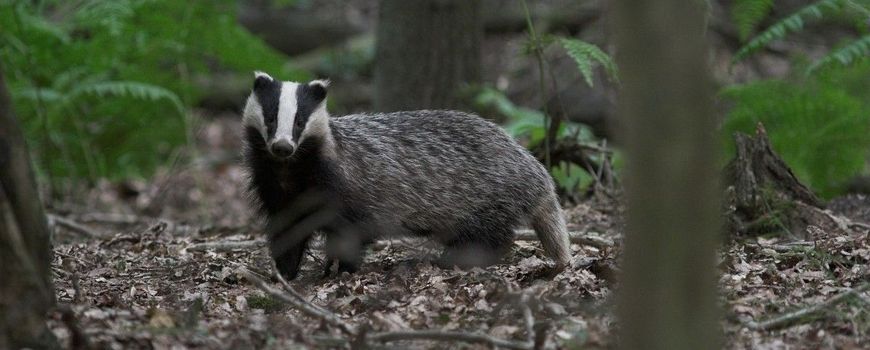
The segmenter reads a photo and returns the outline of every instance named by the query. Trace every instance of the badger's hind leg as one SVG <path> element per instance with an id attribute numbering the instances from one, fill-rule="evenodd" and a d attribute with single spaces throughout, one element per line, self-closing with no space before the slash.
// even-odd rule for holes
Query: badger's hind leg
<path id="1" fill-rule="evenodd" d="M 561 212 L 561 208 L 555 195 L 544 197 L 541 202 L 537 207 L 532 210 L 530 224 L 540 240 L 544 250 L 556 263 L 556 269 L 560 270 L 566 267 L 571 261 L 570 243 L 566 226 L 565 220 Z"/>
<path id="2" fill-rule="evenodd" d="M 327 258 L 327 262 L 325 267 L 324 276 L 328 276 L 335 261 L 338 261 L 338 273 L 344 272 L 355 273 L 360 269 L 363 259 L 363 254 L 367 246 L 374 242 L 374 241 L 359 224 L 346 220 L 342 220 L 323 230 L 326 232 L 325 246 L 325 250 Z"/>
<path id="3" fill-rule="evenodd" d="M 452 238 L 444 242 L 445 248 L 439 260 L 440 266 L 449 268 L 455 266 L 462 268 L 483 267 L 498 263 L 509 250 L 512 244 L 514 232 L 511 226 L 482 226 L 474 225 L 460 228 L 453 233 Z"/>

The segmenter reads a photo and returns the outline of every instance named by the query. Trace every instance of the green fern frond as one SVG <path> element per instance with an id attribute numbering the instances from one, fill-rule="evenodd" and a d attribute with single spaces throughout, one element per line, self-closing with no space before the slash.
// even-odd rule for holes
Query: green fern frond
<path id="1" fill-rule="evenodd" d="M 828 14 L 842 10 L 846 4 L 848 0 L 821 0 L 805 7 L 772 25 L 763 32 L 755 37 L 738 51 L 733 58 L 733 62 L 737 62 L 746 58 L 753 53 L 765 47 L 774 41 L 785 38 L 788 34 L 802 30 L 807 21 L 823 19 Z"/>
<path id="2" fill-rule="evenodd" d="M 821 68 L 836 63 L 846 66 L 849 65 L 857 60 L 870 56 L 870 33 L 849 43 L 844 46 L 829 53 L 821 59 L 815 62 L 808 68 L 807 73 L 812 73 Z"/>
<path id="3" fill-rule="evenodd" d="M 731 17 L 737 27 L 740 38 L 745 41 L 761 21 L 769 15 L 773 7 L 773 0 L 735 0 L 731 10 Z"/>
<path id="4" fill-rule="evenodd" d="M 77 9 L 75 15 L 75 19 L 80 25 L 87 26 L 101 26 L 106 28 L 113 35 L 117 35 L 121 33 L 121 28 L 127 19 L 132 16 L 137 5 L 143 2 L 135 0 L 116 0 L 112 1 L 98 0 L 89 0 Z"/>
<path id="5" fill-rule="evenodd" d="M 618 68 L 614 61 L 609 55 L 593 44 L 572 38 L 565 38 L 563 37 L 558 40 L 568 54 L 575 62 L 586 82 L 590 87 L 594 86 L 592 71 L 595 64 L 600 64 L 604 69 L 610 79 L 618 81 Z"/>
<path id="6" fill-rule="evenodd" d="M 25 2 L 21 2 L 15 9 L 15 16 L 17 16 L 24 31 L 42 34 L 54 38 L 64 44 L 69 43 L 70 37 L 66 31 L 58 24 L 49 21 L 37 15 L 34 15 L 26 6 Z"/>
<path id="7" fill-rule="evenodd" d="M 28 88 L 15 89 L 11 90 L 11 96 L 15 99 L 23 99 L 33 101 L 41 101 L 47 103 L 52 103 L 64 99 L 64 94 L 54 89 L 46 88 Z"/>
<path id="8" fill-rule="evenodd" d="M 166 101 L 171 102 L 181 116 L 185 110 L 182 102 L 178 95 L 171 91 L 162 87 L 146 83 L 131 81 L 107 81 L 79 86 L 69 92 L 65 99 L 65 103 L 72 103 L 78 98 L 85 95 L 95 95 L 101 97 L 113 96 L 118 97 L 129 97 L 145 101 L 153 101 L 151 102 Z"/>

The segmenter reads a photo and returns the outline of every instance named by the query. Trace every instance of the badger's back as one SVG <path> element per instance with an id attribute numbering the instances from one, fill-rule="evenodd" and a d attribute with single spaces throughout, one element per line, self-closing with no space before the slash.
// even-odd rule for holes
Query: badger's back
<path id="1" fill-rule="evenodd" d="M 356 209 L 369 213 L 370 222 L 382 233 L 400 233 L 439 234 L 439 229 L 450 230 L 454 225 L 495 226 L 504 227 L 519 224 L 536 207 L 553 196 L 553 183 L 546 170 L 532 155 L 494 124 L 474 115 L 452 111 L 415 111 L 368 115 L 351 115 L 332 119 L 330 124 L 334 140 L 336 170 L 343 179 L 344 192 Z"/>

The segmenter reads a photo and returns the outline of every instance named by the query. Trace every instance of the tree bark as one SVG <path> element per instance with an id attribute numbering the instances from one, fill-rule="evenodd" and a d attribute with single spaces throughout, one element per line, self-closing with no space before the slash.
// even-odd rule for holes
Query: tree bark
<path id="1" fill-rule="evenodd" d="M 628 202 L 628 213 L 623 280 L 619 296 L 620 346 L 625 349 L 711 349 L 721 347 L 716 306 L 716 284 L 715 255 L 720 229 L 719 175 L 715 165 L 716 153 L 715 121 L 711 105 L 713 86 L 708 75 L 708 49 L 704 33 L 703 2 L 675 0 L 648 1 L 638 0 L 613 2 L 618 55 L 623 88 L 619 108 L 627 154 L 626 193 Z"/>
<path id="2" fill-rule="evenodd" d="M 480 48 L 483 32 L 480 0 L 381 0 L 379 10 L 379 21 L 376 33 L 376 47 L 374 77 L 375 91 L 375 109 L 382 112 L 418 109 L 458 109 L 464 107 L 460 93 L 466 83 L 478 83 L 481 78 L 481 55 Z"/>
<path id="3" fill-rule="evenodd" d="M 0 69 L 0 279 L 0 349 L 16 349 L 25 347 L 41 349 L 57 347 L 56 340 L 46 326 L 46 314 L 54 305 L 54 292 L 51 281 L 50 268 L 51 248 L 49 231 L 34 179 L 30 161 L 22 131 L 12 112 L 11 104 L 4 82 L 2 71 Z"/>

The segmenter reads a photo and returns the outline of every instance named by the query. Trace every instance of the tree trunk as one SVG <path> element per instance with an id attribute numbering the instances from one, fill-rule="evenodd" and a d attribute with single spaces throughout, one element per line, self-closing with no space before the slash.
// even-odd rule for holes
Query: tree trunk
<path id="1" fill-rule="evenodd" d="M 56 341 L 46 326 L 46 314 L 54 304 L 54 292 L 51 281 L 50 268 L 51 246 L 48 226 L 34 181 L 23 133 L 12 113 L 11 103 L 4 83 L 2 71 L 0 69 L 0 279 L 0 349 L 16 349 L 25 347 L 41 349 L 58 347 Z"/>
<path id="2" fill-rule="evenodd" d="M 480 46 L 483 34 L 480 0 L 381 0 L 379 10 L 379 21 L 377 31 L 374 78 L 375 90 L 375 109 L 381 112 L 420 109 L 453 109 L 464 108 L 460 93 L 466 83 L 478 83 L 481 77 L 481 59 Z"/>
<path id="3" fill-rule="evenodd" d="M 715 254 L 720 232 L 719 175 L 715 165 L 717 147 L 714 116 L 711 106 L 713 86 L 708 75 L 708 49 L 704 33 L 703 2 L 676 0 L 648 1 L 638 0 L 613 2 L 619 65 L 623 89 L 619 109 L 627 155 L 626 191 L 628 203 L 628 215 L 623 278 L 620 295 L 620 347 L 627 349 L 711 349 L 721 347 L 717 318 Z"/>

